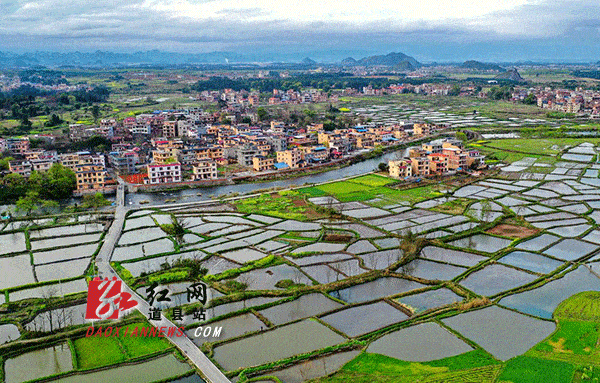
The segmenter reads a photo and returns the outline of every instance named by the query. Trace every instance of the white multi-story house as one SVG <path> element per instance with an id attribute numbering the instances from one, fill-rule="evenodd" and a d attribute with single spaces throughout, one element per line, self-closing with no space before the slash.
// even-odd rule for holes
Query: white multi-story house
<path id="1" fill-rule="evenodd" d="M 147 164 L 148 176 L 147 183 L 152 184 L 171 183 L 182 182 L 181 163 L 172 163 L 170 164 Z"/>

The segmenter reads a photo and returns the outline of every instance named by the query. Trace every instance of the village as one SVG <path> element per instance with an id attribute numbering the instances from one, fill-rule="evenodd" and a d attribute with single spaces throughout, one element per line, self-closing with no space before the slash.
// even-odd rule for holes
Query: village
<path id="1" fill-rule="evenodd" d="M 443 125 L 403 122 L 390 126 L 357 126 L 347 129 L 324 130 L 323 124 L 314 124 L 304 128 L 294 127 L 280 121 L 271 121 L 267 124 L 204 125 L 201 119 L 207 115 L 198 109 L 142 114 L 119 121 L 104 118 L 97 127 L 74 124 L 69 127 L 69 139 L 75 142 L 99 136 L 113 142 L 109 151 L 80 151 L 64 153 L 31 147 L 29 138 L 14 138 L 0 139 L 0 152 L 8 151 L 11 157 L 8 172 L 27 178 L 34 172 L 48 171 L 54 163 L 59 163 L 75 172 L 77 180 L 75 195 L 115 192 L 118 182 L 134 184 L 172 187 L 184 182 L 194 185 L 240 177 L 304 171 L 333 164 L 338 161 L 380 148 L 393 147 L 439 134 L 447 128 Z M 389 162 L 390 175 L 399 178 L 438 175 L 474 168 L 483 163 L 483 157 L 476 151 L 465 150 L 461 141 L 453 139 L 433 141 L 411 148 L 407 158 Z"/>

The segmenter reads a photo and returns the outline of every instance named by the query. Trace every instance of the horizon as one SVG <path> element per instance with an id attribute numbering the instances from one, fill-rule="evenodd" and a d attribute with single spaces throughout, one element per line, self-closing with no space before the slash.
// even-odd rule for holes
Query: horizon
<path id="1" fill-rule="evenodd" d="M 98 0 L 92 4 L 80 0 L 66 4 L 57 0 L 6 0 L 0 6 L 0 50 L 22 53 L 40 51 L 65 52 L 130 52 L 158 50 L 185 53 L 231 52 L 246 56 L 253 62 L 299 61 L 306 56 L 320 62 L 335 62 L 350 56 L 357 58 L 400 51 L 422 62 L 462 62 L 468 60 L 487 62 L 597 62 L 600 58 L 600 47 L 596 42 L 600 36 L 600 4 L 591 0 L 561 1 L 537 0 L 512 0 L 499 3 L 491 0 L 473 1 L 428 0 L 423 2 L 374 0 L 368 4 L 353 0 L 341 6 L 338 2 L 309 0 L 300 4 L 270 0 L 257 0 L 251 8 L 229 0 L 180 0 L 173 2 L 162 0 L 138 0 L 116 5 L 112 1 Z"/>
<path id="2" fill-rule="evenodd" d="M 162 54 L 178 54 L 190 56 L 224 56 L 231 55 L 242 59 L 225 59 L 221 62 L 210 61 L 196 61 L 185 63 L 175 63 L 171 66 L 194 65 L 240 65 L 244 64 L 253 65 L 272 65 L 281 64 L 286 65 L 301 64 L 303 60 L 308 59 L 314 60 L 316 65 L 338 65 L 345 59 L 351 58 L 356 60 L 376 56 L 383 56 L 400 53 L 416 59 L 421 64 L 425 66 L 447 66 L 460 65 L 470 61 L 475 62 L 508 66 L 513 65 L 597 65 L 600 61 L 595 59 L 581 60 L 573 59 L 521 59 L 512 61 L 508 60 L 489 60 L 466 57 L 454 60 L 450 59 L 444 60 L 418 60 L 419 55 L 404 51 L 392 51 L 378 52 L 362 56 L 346 56 L 331 60 L 320 60 L 315 57 L 307 55 L 296 59 L 287 54 L 267 60 L 260 61 L 251 59 L 252 56 L 246 56 L 233 51 L 189 52 L 180 52 L 157 49 L 126 51 L 91 49 L 81 49 L 68 51 L 52 50 L 35 50 L 27 51 L 5 50 L 0 49 L 0 62 L 3 58 L 2 55 L 6 55 L 5 59 L 10 56 L 59 55 L 70 55 L 75 54 L 90 55 L 99 54 L 126 55 L 146 55 L 151 53 Z M 151 63 L 140 60 L 135 62 L 116 62 L 100 63 L 99 65 L 107 64 L 114 65 L 167 65 L 160 63 Z M 73 63 L 74 67 L 82 64 Z M 43 67 L 49 64 L 38 64 Z M 64 66 L 67 64 L 60 64 L 57 66 Z M 89 67 L 93 64 L 84 64 Z"/>

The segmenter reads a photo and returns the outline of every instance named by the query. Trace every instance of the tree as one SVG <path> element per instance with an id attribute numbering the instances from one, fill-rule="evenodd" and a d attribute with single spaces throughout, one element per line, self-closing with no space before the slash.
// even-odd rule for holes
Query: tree
<path id="1" fill-rule="evenodd" d="M 533 93 L 529 93 L 523 100 L 523 103 L 529 105 L 533 105 L 537 104 L 537 98 Z"/>
<path id="2" fill-rule="evenodd" d="M 27 114 L 23 114 L 21 118 L 19 129 L 20 129 L 24 131 L 29 131 L 32 127 L 32 123 L 29 119 Z"/>
<path id="3" fill-rule="evenodd" d="M 58 115 L 53 113 L 50 118 L 44 125 L 47 127 L 53 127 L 61 124 L 64 122 Z"/>
<path id="4" fill-rule="evenodd" d="M 71 197 L 73 192 L 76 188 L 76 175 L 72 170 L 59 163 L 55 163 L 46 173 L 48 178 L 46 186 L 46 196 L 51 199 L 62 199 Z"/>
<path id="5" fill-rule="evenodd" d="M 512 89 L 510 87 L 506 86 L 501 87 L 495 86 L 494 86 L 489 90 L 488 94 L 488 98 L 495 100 L 507 100 L 511 97 L 511 93 Z"/>
<path id="6" fill-rule="evenodd" d="M 468 140 L 467 135 L 463 132 L 456 132 L 456 136 L 455 134 L 456 139 L 461 140 L 459 141 L 466 142 Z"/>
<path id="7" fill-rule="evenodd" d="M 380 162 L 382 163 L 379 163 L 378 167 L 381 172 L 387 172 L 389 169 L 389 165 L 384 162 Z"/>
<path id="8" fill-rule="evenodd" d="M 261 121 L 265 121 L 268 119 L 269 115 L 268 111 L 264 108 L 263 107 L 259 107 L 257 110 L 257 116 L 260 122 Z"/>
<path id="9" fill-rule="evenodd" d="M 81 207 L 86 209 L 97 208 L 110 205 L 112 203 L 107 199 L 105 198 L 103 194 L 98 192 L 98 193 L 92 195 L 88 195 L 84 196 L 81 206 Z"/>
<path id="10" fill-rule="evenodd" d="M 323 129 L 326 131 L 332 131 L 336 129 L 336 125 L 334 122 L 330 121 L 327 121 L 323 123 Z"/>
<path id="11" fill-rule="evenodd" d="M 41 199 L 38 192 L 33 190 L 29 190 L 25 196 L 18 199 L 16 203 L 17 211 L 24 212 L 26 216 L 32 215 L 32 212 L 39 210 L 44 214 L 48 214 L 51 213 L 59 207 L 58 203 L 55 201 Z"/>
<path id="12" fill-rule="evenodd" d="M 15 158 L 9 157 L 5 157 L 0 159 L 0 170 L 8 170 L 9 168 L 9 162 L 13 160 Z"/>
<path id="13" fill-rule="evenodd" d="M 457 96 L 460 94 L 461 88 L 458 84 L 454 84 L 450 90 L 449 89 L 448 95 L 453 96 Z"/>
<path id="14" fill-rule="evenodd" d="M 98 105 L 93 105 L 92 110 L 92 115 L 94 119 L 94 121 L 96 124 L 100 115 L 100 109 Z"/>
<path id="15" fill-rule="evenodd" d="M 0 184 L 0 200 L 6 200 L 13 201 L 24 195 L 27 191 L 28 186 L 27 181 L 24 177 L 19 174 L 15 173 L 11 173 L 4 176 L 2 184 Z"/>
<path id="16" fill-rule="evenodd" d="M 24 197 L 20 197 L 16 203 L 16 208 L 18 212 L 24 212 L 27 216 L 31 215 L 31 212 L 37 209 L 41 203 L 42 200 L 39 197 L 39 193 L 36 191 L 28 191 Z"/>

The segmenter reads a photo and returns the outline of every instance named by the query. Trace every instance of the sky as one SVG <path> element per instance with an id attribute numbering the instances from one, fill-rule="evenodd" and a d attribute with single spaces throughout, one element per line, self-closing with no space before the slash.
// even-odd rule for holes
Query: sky
<path id="1" fill-rule="evenodd" d="M 344 1 L 318 0 L 81 0 L 0 0 L 0 51 L 26 52 L 33 51 L 96 51 L 132 52 L 158 49 L 166 51 L 200 53 L 218 51 L 234 52 L 254 58 L 300 60 L 307 56 L 319 61 L 337 61 L 349 56 L 357 58 L 369 55 L 402 52 L 425 62 L 458 62 L 470 59 L 500 62 L 532 60 L 586 62 L 600 60 L 600 0 L 348 0 Z"/>

